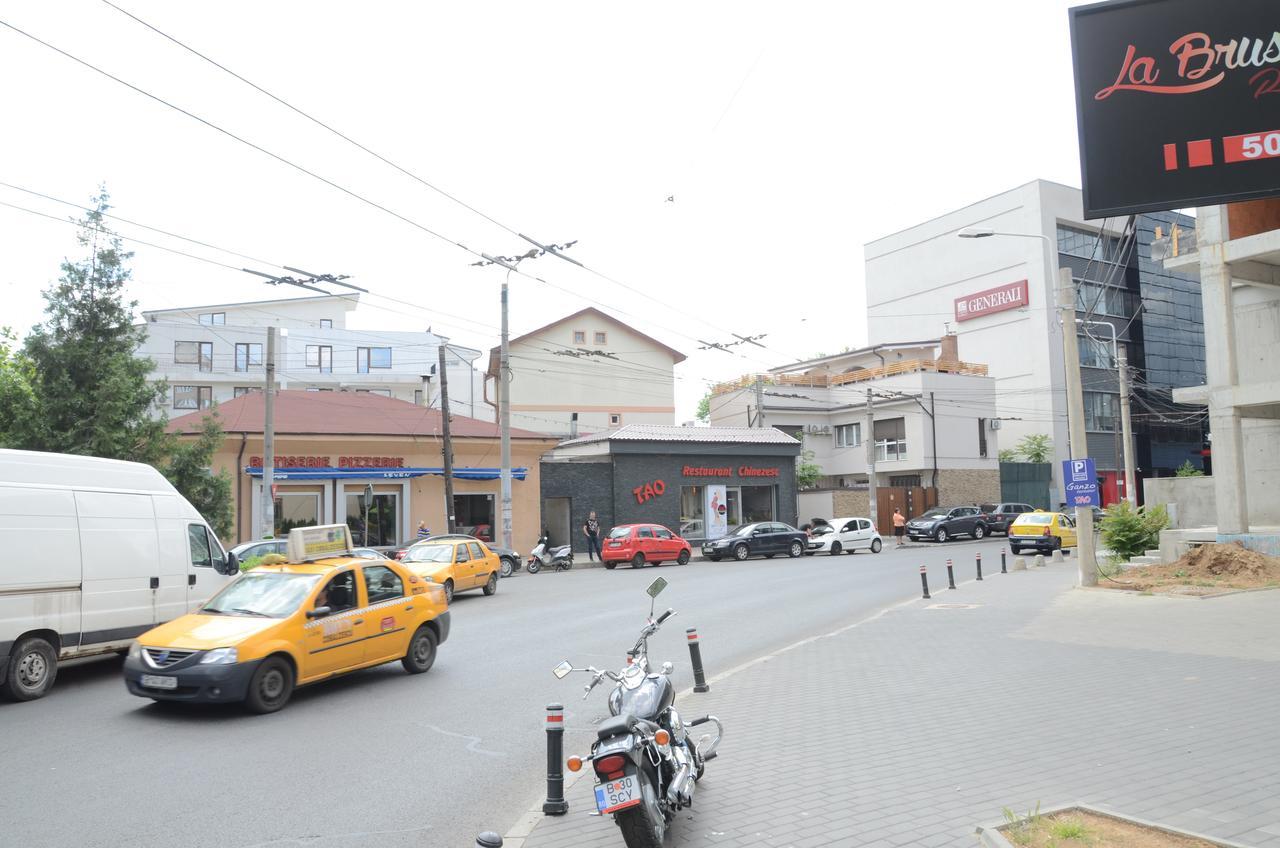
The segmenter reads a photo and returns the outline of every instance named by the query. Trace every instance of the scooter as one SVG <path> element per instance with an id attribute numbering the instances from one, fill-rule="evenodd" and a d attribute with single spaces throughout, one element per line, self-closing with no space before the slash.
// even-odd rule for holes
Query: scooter
<path id="1" fill-rule="evenodd" d="M 594 791 L 598 815 L 612 815 L 628 848 L 661 848 L 667 831 L 680 810 L 692 806 L 696 783 L 702 778 L 705 764 L 715 758 L 724 728 L 716 717 L 709 715 L 685 722 L 675 709 L 675 690 L 670 678 L 672 663 L 664 663 L 660 672 L 650 671 L 647 642 L 675 612 L 670 608 L 654 620 L 652 602 L 650 615 L 634 647 L 627 654 L 627 666 L 618 672 L 593 668 L 575 668 L 567 659 L 552 671 L 561 680 L 572 672 L 589 672 L 592 681 L 585 688 L 584 700 L 605 679 L 615 684 L 607 702 L 611 717 L 600 722 L 589 757 L 569 757 L 567 767 L 574 772 L 589 764 L 596 779 Z M 666 587 L 666 581 L 660 577 L 646 590 L 652 600 Z M 715 731 L 694 740 L 689 731 L 708 723 Z"/>
<path id="2" fill-rule="evenodd" d="M 530 574 L 536 574 L 544 567 L 551 567 L 558 571 L 570 569 L 573 564 L 573 554 L 570 545 L 566 545 L 548 548 L 548 536 L 544 533 L 539 539 L 537 544 L 532 550 L 526 565 Z"/>

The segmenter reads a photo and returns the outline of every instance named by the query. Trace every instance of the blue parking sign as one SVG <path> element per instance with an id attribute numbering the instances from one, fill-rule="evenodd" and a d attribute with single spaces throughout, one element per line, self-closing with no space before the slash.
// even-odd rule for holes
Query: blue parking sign
<path id="1" fill-rule="evenodd" d="M 1100 498 L 1097 480 L 1095 463 L 1092 458 L 1066 460 L 1062 461 L 1064 486 L 1066 495 L 1065 502 L 1069 508 L 1080 507 L 1101 507 Z"/>

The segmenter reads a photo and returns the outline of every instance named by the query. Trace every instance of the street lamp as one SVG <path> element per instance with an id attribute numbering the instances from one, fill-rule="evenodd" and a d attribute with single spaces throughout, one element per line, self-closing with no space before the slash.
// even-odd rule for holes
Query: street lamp
<path id="1" fill-rule="evenodd" d="M 1075 331 L 1076 310 L 1073 278 L 1069 269 L 1059 269 L 1057 290 L 1059 317 L 1063 334 L 1064 367 L 1067 397 L 1068 429 L 1070 458 L 1083 458 L 1088 455 L 1087 442 L 1084 424 L 1084 410 L 1077 335 Z M 1092 508 L 1076 507 L 1076 522 L 1078 529 L 1079 584 L 1086 586 L 1096 585 L 1097 579 Z M 974 227 L 961 230 L 957 237 L 972 239 L 996 236 L 1040 239 L 1044 242 L 1047 264 L 1052 273 L 1056 265 L 1052 240 L 1045 234 L 997 232 L 991 229 Z"/>

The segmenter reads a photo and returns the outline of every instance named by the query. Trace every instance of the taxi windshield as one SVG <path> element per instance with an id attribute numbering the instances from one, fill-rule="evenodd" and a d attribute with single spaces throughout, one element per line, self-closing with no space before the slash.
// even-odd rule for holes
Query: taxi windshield
<path id="1" fill-rule="evenodd" d="M 404 562 L 429 563 L 433 562 L 444 563 L 452 562 L 454 548 L 453 544 L 426 544 L 415 546 L 404 557 Z"/>
<path id="2" fill-rule="evenodd" d="M 270 572 L 247 572 L 217 594 L 201 609 L 201 613 L 271 617 L 283 617 L 295 612 L 321 577 L 316 574 L 301 574 Z"/>

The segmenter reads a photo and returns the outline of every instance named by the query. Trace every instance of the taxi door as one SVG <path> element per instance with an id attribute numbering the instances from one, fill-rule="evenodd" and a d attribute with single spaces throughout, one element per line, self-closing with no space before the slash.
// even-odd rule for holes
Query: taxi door
<path id="1" fill-rule="evenodd" d="M 500 572 L 500 560 L 480 542 L 468 542 L 468 548 L 471 555 L 476 577 L 475 586 L 483 586 L 488 580 L 489 574 Z"/>
<path id="2" fill-rule="evenodd" d="M 455 591 L 473 588 L 475 584 L 475 565 L 465 542 L 455 543 L 454 550 L 454 563 L 452 568 L 455 584 Z"/>
<path id="3" fill-rule="evenodd" d="M 1078 534 L 1073 520 L 1068 516 L 1064 514 L 1058 514 L 1059 533 L 1061 538 L 1061 547 L 1065 548 L 1078 546 Z"/>
<path id="4" fill-rule="evenodd" d="M 355 568 L 348 568 L 330 577 L 308 603 L 306 609 L 328 606 L 331 612 L 323 618 L 307 620 L 305 627 L 306 668 L 302 669 L 300 677 L 307 679 L 337 673 L 360 664 L 364 657 L 363 638 L 368 635 L 368 623 L 362 595 L 364 588 L 357 579 Z"/>
<path id="5" fill-rule="evenodd" d="M 368 638 L 364 641 L 363 662 L 385 661 L 405 656 L 411 634 L 410 626 L 427 600 L 406 596 L 405 582 L 391 567 L 379 564 L 366 564 L 361 568 L 367 606 L 364 617 L 367 621 Z"/>

